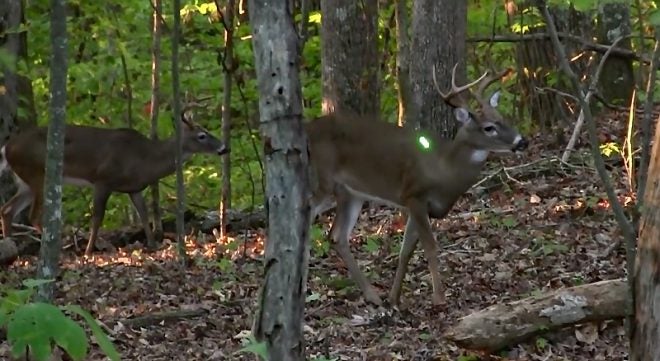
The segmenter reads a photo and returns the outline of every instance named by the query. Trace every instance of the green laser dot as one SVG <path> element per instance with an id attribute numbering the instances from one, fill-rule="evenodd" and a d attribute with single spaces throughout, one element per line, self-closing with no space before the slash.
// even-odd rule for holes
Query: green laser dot
<path id="1" fill-rule="evenodd" d="M 429 149 L 430 147 L 430 142 L 426 137 L 422 136 L 421 135 L 418 139 L 419 144 L 425 149 Z"/>

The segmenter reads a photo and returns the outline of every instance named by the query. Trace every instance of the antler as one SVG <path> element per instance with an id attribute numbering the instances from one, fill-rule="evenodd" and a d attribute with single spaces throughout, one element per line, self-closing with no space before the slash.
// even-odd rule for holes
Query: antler
<path id="1" fill-rule="evenodd" d="M 477 88 L 476 92 L 474 94 L 475 97 L 480 103 L 485 100 L 484 91 L 493 83 L 499 80 L 510 73 L 512 70 L 510 67 L 500 72 L 489 76 L 483 79 Z"/>
<path id="2" fill-rule="evenodd" d="M 481 77 L 474 81 L 460 87 L 456 85 L 455 73 L 458 65 L 456 62 L 452 70 L 451 84 L 451 88 L 447 94 L 441 91 L 437 82 L 436 75 L 435 65 L 433 65 L 432 70 L 432 76 L 436 91 L 438 92 L 445 101 L 457 107 L 467 107 L 467 100 L 463 97 L 459 97 L 462 93 L 470 88 L 475 85 L 481 82 L 488 74 L 486 71 Z"/>

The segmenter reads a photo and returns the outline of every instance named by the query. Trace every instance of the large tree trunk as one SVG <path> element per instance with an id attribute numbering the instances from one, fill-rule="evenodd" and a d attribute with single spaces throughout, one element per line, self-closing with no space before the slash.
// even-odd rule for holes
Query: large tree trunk
<path id="1" fill-rule="evenodd" d="M 362 114 L 378 114 L 380 109 L 379 90 L 379 60 L 377 42 L 378 0 L 351 1 L 339 0 L 326 0 L 321 2 L 322 16 L 321 37 L 322 43 L 323 101 L 323 113 L 346 110 Z"/>
<path id="2" fill-rule="evenodd" d="M 563 144 L 561 127 L 569 124 L 568 119 L 577 117 L 569 111 L 566 98 L 552 91 L 543 90 L 549 88 L 564 91 L 568 91 L 569 86 L 557 72 L 557 60 L 554 48 L 550 39 L 531 39 L 518 42 L 515 46 L 515 52 L 517 71 L 517 78 L 520 85 L 520 100 L 517 106 L 519 119 L 530 118 L 544 133 L 560 125 L 555 132 L 557 143 Z M 563 7 L 551 6 L 550 10 L 558 31 L 590 38 L 592 24 L 589 14 L 578 11 L 571 7 Z M 529 33 L 544 33 L 548 30 L 544 27 L 537 27 L 538 19 L 534 14 L 529 12 L 533 5 L 516 7 L 507 6 L 509 25 L 519 24 L 530 27 Z M 564 45 L 570 57 L 574 57 L 583 51 L 581 45 L 565 40 Z M 586 70 L 586 58 L 577 58 L 572 63 L 581 73 Z"/>
<path id="3" fill-rule="evenodd" d="M 658 312 L 658 303 L 660 299 L 660 127 L 656 127 L 653 149 L 648 174 L 645 191 L 634 276 L 635 319 L 631 342 L 631 361 L 660 360 L 660 312 Z"/>
<path id="4" fill-rule="evenodd" d="M 603 71 L 600 79 L 599 88 L 601 94 L 607 101 L 625 105 L 629 103 L 631 98 L 635 82 L 632 64 L 631 60 L 618 57 L 609 57 L 605 63 Z M 601 44 L 611 44 L 619 37 L 631 34 L 630 11 L 630 5 L 628 1 L 618 1 L 614 2 L 600 3 L 598 7 L 598 42 Z M 618 47 L 629 49 L 631 44 L 630 39 L 625 39 L 618 43 Z"/>
<path id="5" fill-rule="evenodd" d="M 439 0 L 416 0 L 413 6 L 411 43 L 410 78 L 412 89 L 412 97 L 410 117 L 407 121 L 412 126 L 432 130 L 449 137 L 455 133 L 455 119 L 451 108 L 446 105 L 434 88 L 432 77 L 432 68 L 435 64 L 439 86 L 443 89 L 449 89 L 451 84 L 451 71 L 455 64 L 459 63 L 457 71 L 457 82 L 464 83 L 466 70 L 466 47 L 467 1 Z"/>
<path id="6" fill-rule="evenodd" d="M 302 93 L 299 76 L 299 50 L 298 37 L 294 25 L 291 5 L 284 1 L 250 0 L 249 6 L 259 93 L 260 128 L 263 137 L 266 168 L 266 191 L 268 222 L 268 238 L 266 242 L 264 280 L 253 330 L 257 339 L 266 342 L 270 361 L 305 360 L 305 347 L 302 327 L 309 255 L 310 203 L 307 138 L 302 125 Z"/>
<path id="7" fill-rule="evenodd" d="M 4 92 L 0 92 L 0 147 L 2 147 L 11 134 L 21 128 L 28 127 L 35 124 L 36 118 L 31 81 L 27 78 L 12 71 L 17 68 L 19 60 L 27 61 L 27 33 L 16 31 L 25 20 L 24 15 L 24 5 L 22 0 L 0 0 L 0 48 L 12 57 L 13 67 L 4 67 L 3 73 L 0 77 L 0 86 L 4 88 Z M 4 202 L 9 199 L 15 190 L 12 178 L 8 175 L 0 175 L 0 201 Z"/>
<path id="8" fill-rule="evenodd" d="M 52 54 L 50 66 L 50 102 L 49 106 L 50 120 L 48 130 L 46 149 L 47 149 L 43 200 L 43 225 L 42 242 L 37 270 L 37 279 L 54 279 L 58 276 L 61 245 L 62 211 L 62 181 L 64 140 L 66 113 L 67 89 L 67 50 L 68 46 L 66 22 L 66 0 L 51 0 L 51 7 L 50 31 L 51 37 Z M 52 302 L 54 297 L 55 284 L 51 282 L 39 286 L 38 298 L 42 301 Z M 41 197 L 36 196 L 34 201 L 39 202 Z"/>

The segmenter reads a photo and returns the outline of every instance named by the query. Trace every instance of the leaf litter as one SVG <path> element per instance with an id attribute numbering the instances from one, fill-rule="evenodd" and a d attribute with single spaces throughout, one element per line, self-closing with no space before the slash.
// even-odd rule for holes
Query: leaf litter
<path id="1" fill-rule="evenodd" d="M 430 276 L 420 246 L 411 260 L 401 296 L 402 307 L 395 309 L 367 305 L 335 252 L 311 254 L 304 330 L 308 359 L 323 356 L 340 360 L 456 360 L 465 355 L 464 360 L 627 360 L 627 340 L 621 319 L 579 326 L 545 334 L 492 355 L 463 350 L 439 336 L 462 316 L 495 304 L 557 289 L 625 276 L 625 253 L 621 246 L 606 255 L 605 250 L 621 237 L 602 186 L 591 165 L 587 141 L 584 135 L 568 165 L 557 161 L 563 149 L 549 149 L 539 134 L 524 155 L 491 159 L 483 181 L 456 204 L 447 218 L 433 222 L 447 301 L 445 309 L 432 307 Z M 64 252 L 57 296 L 57 304 L 78 304 L 91 312 L 110 335 L 125 360 L 255 360 L 255 356 L 239 352 L 251 328 L 263 273 L 262 254 L 265 229 L 257 229 L 245 234 L 232 235 L 239 248 L 189 238 L 186 247 L 194 262 L 187 269 L 177 264 L 174 244 L 165 244 L 160 251 L 148 254 L 130 247 L 97 254 L 92 261 L 84 261 L 71 251 Z M 406 221 L 401 213 L 386 207 L 364 210 L 353 234 L 352 250 L 367 276 L 385 299 L 396 269 L 398 249 Z M 24 258 L 0 275 L 0 283 L 18 288 L 22 279 L 34 276 L 35 258 Z M 625 201 L 630 195 L 623 167 L 614 155 L 607 160 L 619 196 Z M 626 114 L 610 112 L 598 123 L 602 133 L 623 134 Z M 141 325 L 131 323 L 138 317 L 197 310 L 196 316 L 165 318 Z M 105 359 L 94 342 L 89 360 Z M 5 340 L 0 345 L 0 357 L 9 357 Z M 322 227 L 327 230 L 332 217 L 322 220 Z"/>

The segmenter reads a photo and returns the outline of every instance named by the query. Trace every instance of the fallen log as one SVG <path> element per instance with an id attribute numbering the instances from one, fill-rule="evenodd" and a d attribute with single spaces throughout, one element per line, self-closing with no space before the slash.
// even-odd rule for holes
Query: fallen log
<path id="1" fill-rule="evenodd" d="M 464 317 L 455 325 L 449 328 L 442 336 L 466 349 L 494 352 L 511 345 L 517 344 L 540 334 L 553 331 L 576 324 L 622 318 L 628 316 L 632 309 L 629 287 L 626 280 L 618 279 L 598 282 L 554 291 L 548 294 L 526 298 L 517 301 L 494 305 Z"/>
<path id="2" fill-rule="evenodd" d="M 200 317 L 208 314 L 208 311 L 204 309 L 193 309 L 191 310 L 180 310 L 154 313 L 123 320 L 119 321 L 126 326 L 131 327 L 146 327 L 161 324 L 176 322 L 185 319 Z"/>

